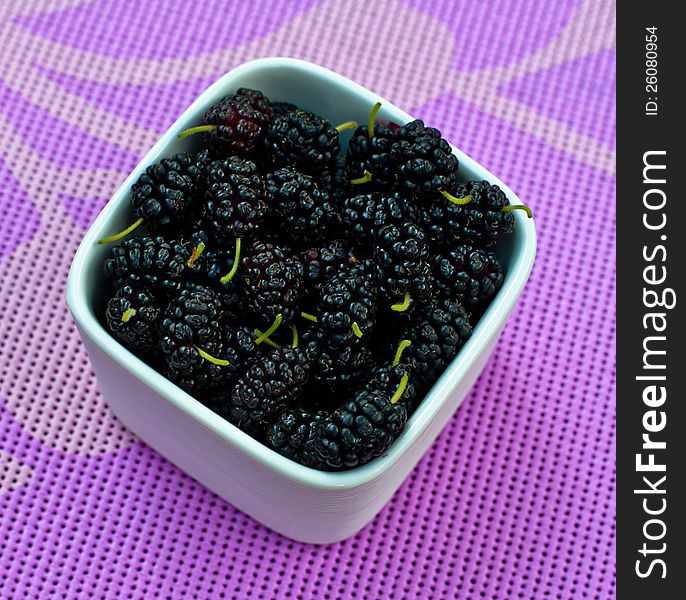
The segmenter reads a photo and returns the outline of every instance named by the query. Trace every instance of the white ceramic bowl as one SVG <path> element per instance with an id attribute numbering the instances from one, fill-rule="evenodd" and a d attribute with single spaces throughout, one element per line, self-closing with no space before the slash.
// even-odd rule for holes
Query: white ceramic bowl
<path id="1" fill-rule="evenodd" d="M 374 102 L 383 102 L 379 117 L 405 124 L 413 117 L 363 87 L 331 71 L 303 61 L 283 58 L 253 60 L 236 68 L 215 82 L 191 105 L 153 147 L 117 191 L 86 234 L 73 261 L 68 280 L 67 299 L 106 400 L 120 420 L 150 446 L 228 502 L 279 533 L 296 540 L 314 543 L 330 543 L 349 537 L 368 523 L 392 496 L 456 410 L 484 366 L 505 323 L 528 278 L 534 260 L 536 244 L 534 222 L 515 210 L 516 234 L 498 249 L 507 270 L 503 286 L 474 330 L 473 335 L 418 407 L 401 435 L 385 455 L 355 470 L 337 473 L 317 471 L 292 462 L 258 442 L 198 402 L 115 341 L 99 321 L 108 292 L 101 266 L 109 247 L 97 245 L 97 240 L 120 230 L 133 219 L 129 198 L 130 186 L 148 165 L 180 151 L 191 149 L 199 142 L 192 137 L 179 141 L 175 134 L 201 122 L 204 111 L 221 97 L 241 87 L 260 89 L 273 99 L 293 102 L 338 123 L 354 119 L 364 123 Z M 483 179 L 499 184 L 513 204 L 521 203 L 513 192 L 482 166 L 454 147 L 463 177 Z"/>

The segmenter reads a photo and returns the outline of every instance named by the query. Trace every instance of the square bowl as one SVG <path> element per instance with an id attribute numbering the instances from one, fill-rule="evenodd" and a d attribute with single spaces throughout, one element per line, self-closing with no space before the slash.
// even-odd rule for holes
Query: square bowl
<path id="1" fill-rule="evenodd" d="M 276 453 L 213 412 L 118 343 L 97 319 L 107 299 L 101 265 L 109 249 L 96 243 L 98 239 L 122 229 L 131 221 L 130 188 L 147 166 L 176 152 L 193 150 L 198 140 L 176 138 L 178 133 L 201 122 L 205 110 L 217 100 L 241 87 L 259 89 L 272 99 L 288 101 L 318 113 L 335 123 L 354 119 L 364 123 L 374 102 L 383 102 L 379 117 L 405 124 L 413 117 L 370 91 L 336 73 L 304 61 L 285 58 L 269 58 L 247 62 L 227 73 L 202 93 L 144 157 L 101 212 L 84 237 L 71 266 L 67 288 L 67 302 L 84 343 L 106 402 L 132 432 L 170 461 L 225 500 L 272 529 L 292 539 L 310 543 L 329 543 L 348 538 L 367 524 L 390 499 L 459 406 L 485 364 L 508 317 L 529 276 L 535 254 L 536 240 L 534 222 L 515 210 L 515 233 L 498 247 L 505 269 L 504 284 L 474 329 L 473 334 L 411 416 L 404 431 L 384 455 L 363 466 L 345 472 L 325 472 L 307 468 Z M 462 177 L 487 180 L 500 185 L 513 205 L 521 203 L 514 193 L 482 166 L 454 147 Z"/>

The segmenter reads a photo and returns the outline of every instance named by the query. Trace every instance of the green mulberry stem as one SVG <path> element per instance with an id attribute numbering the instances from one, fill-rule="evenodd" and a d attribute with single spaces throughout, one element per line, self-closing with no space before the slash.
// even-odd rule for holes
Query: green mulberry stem
<path id="1" fill-rule="evenodd" d="M 98 240 L 98 244 L 104 244 L 113 242 L 123 238 L 132 232 L 144 222 L 144 218 L 140 218 L 127 228 L 119 233 L 115 234 L 115 235 Z"/>
<path id="2" fill-rule="evenodd" d="M 473 198 L 471 194 L 461 198 L 456 197 L 444 190 L 440 190 L 440 192 L 446 199 L 455 204 L 459 205 L 463 205 L 467 204 L 472 201 Z"/>
<path id="3" fill-rule="evenodd" d="M 282 322 L 282 315 L 283 314 L 279 313 L 274 320 L 271 326 L 265 332 L 260 334 L 255 341 L 256 344 L 259 344 L 267 340 L 278 328 Z"/>
<path id="4" fill-rule="evenodd" d="M 411 345 L 411 341 L 408 339 L 403 339 L 400 343 L 398 347 L 393 361 L 392 366 L 397 366 L 399 363 L 403 352 L 407 347 Z"/>
<path id="5" fill-rule="evenodd" d="M 217 125 L 200 125 L 202 126 L 197 126 L 183 131 L 176 136 L 180 139 L 193 135 L 197 133 L 204 132 L 213 131 L 217 129 Z"/>
<path id="6" fill-rule="evenodd" d="M 301 317 L 305 319 L 316 323 L 318 320 L 316 316 L 305 312 L 301 312 Z"/>
<path id="7" fill-rule="evenodd" d="M 396 404 L 405 391 L 409 378 L 407 374 L 404 374 L 401 378 L 400 383 L 397 389 L 393 395 L 390 400 L 391 404 Z"/>
<path id="8" fill-rule="evenodd" d="M 407 311 L 412 301 L 411 296 L 409 292 L 405 292 L 404 298 L 402 303 L 395 304 L 391 305 L 391 309 L 396 312 L 403 312 Z"/>
<path id="9" fill-rule="evenodd" d="M 381 107 L 382 106 L 381 102 L 377 102 L 371 110 L 368 122 L 368 136 L 371 140 L 374 136 L 374 127 L 376 115 Z"/>
<path id="10" fill-rule="evenodd" d="M 226 360 L 217 358 L 211 355 L 200 348 L 196 346 L 194 346 L 197 351 L 202 358 L 214 364 L 221 366 L 230 366 L 230 362 Z"/>
<path id="11" fill-rule="evenodd" d="M 205 244 L 201 241 L 196 247 L 191 250 L 191 255 L 186 264 L 189 268 L 193 267 L 195 263 L 202 254 L 205 248 Z"/>
<path id="12" fill-rule="evenodd" d="M 292 324 L 289 326 L 292 332 L 292 343 L 291 347 L 294 349 L 298 347 L 298 345 L 299 341 L 297 328 L 295 324 Z"/>
<path id="13" fill-rule="evenodd" d="M 281 349 L 281 347 L 270 339 L 266 338 L 265 340 L 264 338 L 264 343 L 273 348 L 279 350 Z M 256 337 L 258 337 L 263 335 L 262 331 L 258 329 L 254 329 L 254 333 Z"/>
<path id="14" fill-rule="evenodd" d="M 366 183 L 372 180 L 372 173 L 367 170 L 364 170 L 364 173 L 362 177 L 350 180 L 350 184 L 354 185 L 358 185 Z"/>
<path id="15" fill-rule="evenodd" d="M 121 320 L 123 323 L 127 323 L 133 316 L 135 316 L 137 311 L 133 308 L 128 308 L 122 315 Z"/>
<path id="16" fill-rule="evenodd" d="M 503 207 L 500 212 L 509 212 L 515 210 L 521 210 L 526 213 L 528 218 L 532 218 L 532 213 L 531 209 L 527 206 L 523 205 L 508 205 Z"/>
<path id="17" fill-rule="evenodd" d="M 357 322 L 353 322 L 352 327 L 353 333 L 354 333 L 356 337 L 361 338 L 363 337 L 363 333 L 360 328 Z"/>
<path id="18" fill-rule="evenodd" d="M 236 238 L 236 242 L 234 262 L 232 267 L 230 271 L 224 276 L 220 279 L 220 283 L 225 284 L 229 282 L 234 276 L 237 271 L 240 257 L 241 247 L 241 238 Z"/>
<path id="19" fill-rule="evenodd" d="M 335 127 L 335 128 L 339 133 L 345 130 L 357 128 L 357 122 L 355 121 L 347 121 Z"/>

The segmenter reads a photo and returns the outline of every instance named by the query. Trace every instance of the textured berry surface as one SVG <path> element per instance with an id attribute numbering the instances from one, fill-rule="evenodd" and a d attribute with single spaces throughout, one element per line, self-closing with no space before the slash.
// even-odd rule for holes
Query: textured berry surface
<path id="1" fill-rule="evenodd" d="M 337 345 L 331 344 L 329 333 L 317 327 L 312 327 L 302 335 L 301 346 L 306 353 L 311 364 L 311 372 L 313 380 L 327 389 L 341 393 L 355 385 L 359 376 L 367 369 L 372 359 L 371 352 L 367 346 L 356 338 L 351 338 L 348 342 Z"/>
<path id="2" fill-rule="evenodd" d="M 465 183 L 461 183 L 451 190 L 452 195 L 461 199 L 471 195 L 472 199 L 468 204 L 460 205 L 441 199 L 434 202 L 420 205 L 420 222 L 433 242 L 438 246 L 452 245 L 456 242 L 467 243 L 488 248 L 502 236 L 511 234 L 514 228 L 514 215 L 510 212 L 501 212 L 502 208 L 510 203 L 503 192 L 498 186 L 484 181 L 472 181 Z"/>
<path id="3" fill-rule="evenodd" d="M 239 379 L 232 390 L 229 398 L 231 415 L 234 423 L 263 427 L 267 426 L 272 417 L 281 408 L 293 402 L 307 383 L 309 372 L 309 365 L 305 354 L 298 349 L 284 348 L 279 350 L 273 350 L 249 363 L 245 372 Z"/>
<path id="4" fill-rule="evenodd" d="M 353 186 L 349 183 L 352 177 L 350 171 L 349 165 L 344 156 L 339 155 L 331 162 L 326 164 L 316 175 L 319 186 L 328 193 L 330 199 L 334 206 L 339 206 L 343 199 L 353 194 Z"/>
<path id="5" fill-rule="evenodd" d="M 161 349 L 168 354 L 173 352 L 181 346 L 197 345 L 204 350 L 208 345 L 219 343 L 219 319 L 221 307 L 216 293 L 210 288 L 199 284 L 188 283 L 176 296 L 172 298 L 159 324 L 160 342 Z"/>
<path id="6" fill-rule="evenodd" d="M 272 228 L 282 228 L 282 235 L 287 236 L 297 242 L 306 243 L 315 242 L 322 238 L 324 234 L 323 225 L 324 209 L 328 202 L 328 196 L 326 192 L 322 191 L 312 178 L 304 175 L 292 167 L 285 167 L 268 174 L 265 177 L 267 200 L 267 216 Z"/>
<path id="7" fill-rule="evenodd" d="M 317 437 L 315 443 L 315 453 L 329 467 L 335 469 L 356 467 L 366 463 L 384 453 L 393 441 L 402 431 L 407 420 L 407 409 L 403 403 L 391 404 L 389 395 L 378 389 L 369 389 L 365 387 L 333 411 L 330 417 L 317 425 Z"/>
<path id="8" fill-rule="evenodd" d="M 203 350 L 209 352 L 212 356 L 221 360 L 228 361 L 228 365 L 214 363 L 201 356 L 197 348 L 189 344 L 180 345 L 171 352 L 165 356 L 166 366 L 165 375 L 171 380 L 188 392 L 207 392 L 231 385 L 245 366 L 247 361 L 256 356 L 258 351 L 253 334 L 250 330 L 244 327 L 228 327 L 221 332 L 221 336 L 218 340 L 209 342 Z"/>
<path id="9" fill-rule="evenodd" d="M 356 195 L 343 200 L 340 211 L 342 223 L 349 235 L 363 243 L 373 243 L 377 232 L 386 225 L 416 222 L 418 217 L 416 207 L 411 200 L 398 194 L 371 193 Z"/>
<path id="10" fill-rule="evenodd" d="M 195 259 L 191 266 L 191 258 L 187 264 L 187 276 L 188 280 L 206 285 L 213 289 L 217 295 L 221 306 L 222 312 L 220 319 L 220 324 L 232 325 L 239 322 L 248 309 L 246 297 L 243 288 L 243 283 L 240 277 L 234 277 L 225 283 L 223 279 L 233 268 L 235 257 L 235 250 L 225 251 L 217 251 L 204 249 L 201 255 Z M 196 253 L 198 247 L 196 242 L 194 246 Z"/>
<path id="11" fill-rule="evenodd" d="M 200 170 L 194 157 L 189 154 L 178 154 L 170 159 L 163 159 L 159 162 L 149 166 L 132 186 L 131 191 L 131 201 L 136 214 L 150 224 L 162 226 L 168 226 L 181 217 L 190 212 L 195 203 L 200 174 Z"/>
<path id="12" fill-rule="evenodd" d="M 190 256 L 190 251 L 178 242 L 174 241 L 167 242 L 163 237 L 136 236 L 125 240 L 113 248 L 103 266 L 105 274 L 110 278 L 117 289 L 127 284 L 133 287 L 144 285 L 153 290 L 158 289 L 171 292 L 179 287 L 186 270 L 186 264 Z"/>
<path id="13" fill-rule="evenodd" d="M 434 299 L 422 307 L 413 318 L 413 323 L 404 334 L 404 338 L 412 340 L 412 344 L 405 352 L 404 357 L 412 366 L 418 382 L 422 386 L 430 385 L 438 378 L 471 335 L 472 329 L 466 309 L 457 301 L 448 298 Z"/>
<path id="14" fill-rule="evenodd" d="M 210 145 L 219 152 L 226 153 L 233 153 L 243 156 L 251 155 L 262 138 L 271 121 L 271 110 L 268 103 L 257 97 L 261 93 L 251 94 L 246 89 L 242 92 L 223 98 L 209 108 L 204 117 L 204 125 L 215 125 L 216 129 L 205 134 Z"/>
<path id="15" fill-rule="evenodd" d="M 397 131 L 381 123 L 376 123 L 374 127 L 374 137 L 369 138 L 369 129 L 367 125 L 359 126 L 354 132 L 348 146 L 347 157 L 352 178 L 361 178 L 366 170 L 372 174 L 372 179 L 367 186 L 375 190 L 386 191 L 396 188 L 396 169 L 391 160 L 391 148 L 397 137 Z"/>
<path id="16" fill-rule="evenodd" d="M 203 219 L 209 233 L 219 241 L 226 241 L 232 238 L 251 236 L 260 225 L 266 212 L 264 181 L 258 172 L 256 165 L 251 161 L 234 156 L 227 160 L 211 162 L 207 167 L 205 200 L 204 204 Z"/>
<path id="17" fill-rule="evenodd" d="M 353 250 L 344 239 L 336 239 L 328 244 L 317 247 L 313 247 L 299 254 L 298 257 L 303 265 L 304 269 L 304 282 L 309 291 L 314 291 L 317 286 L 329 280 L 333 276 L 348 266 L 352 264 L 353 256 Z"/>
<path id="18" fill-rule="evenodd" d="M 187 270 L 187 277 L 200 283 L 207 283 L 216 290 L 231 289 L 237 289 L 240 283 L 239 279 L 231 280 L 226 286 L 220 282 L 221 278 L 229 272 L 233 266 L 235 254 L 234 249 L 217 251 L 211 248 L 216 246 L 210 246 L 211 242 L 202 242 L 207 245 L 203 248 L 202 252 L 198 257 L 198 243 L 196 238 L 192 244 L 191 258 L 186 262 Z M 199 237 L 202 236 L 202 231 L 197 231 Z M 193 257 L 193 252 L 196 252 L 196 257 Z"/>
<path id="19" fill-rule="evenodd" d="M 309 467 L 322 469 L 327 467 L 315 452 L 315 444 L 318 424 L 328 417 L 328 413 L 324 411 L 312 411 L 300 408 L 283 408 L 276 416 L 267 428 L 266 435 L 269 446 L 284 456 Z"/>
<path id="20" fill-rule="evenodd" d="M 124 286 L 109 300 L 106 310 L 106 320 L 109 328 L 116 338 L 132 349 L 154 349 L 157 344 L 157 337 L 156 326 L 162 311 L 160 304 L 156 297 L 145 288 L 134 288 L 130 286 Z"/>
<path id="21" fill-rule="evenodd" d="M 286 113 L 275 118 L 264 140 L 264 150 L 268 159 L 275 167 L 294 166 L 303 171 L 311 173 L 319 171 L 328 164 L 332 162 L 340 150 L 340 144 L 338 132 L 327 120 L 308 111 L 298 111 Z"/>
<path id="22" fill-rule="evenodd" d="M 467 245 L 460 245 L 443 254 L 437 254 L 434 259 L 433 271 L 437 289 L 446 297 L 451 297 L 460 301 L 473 313 L 477 313 L 487 306 L 502 285 L 503 279 L 503 268 L 494 252 L 480 249 Z"/>
<path id="23" fill-rule="evenodd" d="M 203 358 L 196 347 L 189 344 L 176 346 L 174 350 L 164 355 L 165 364 L 163 374 L 170 380 L 189 393 L 199 393 L 218 388 L 226 383 L 227 367 L 215 364 Z M 218 358 L 223 359 L 223 348 L 220 342 L 210 342 L 205 345 L 205 350 Z"/>
<path id="24" fill-rule="evenodd" d="M 394 365 L 387 363 L 386 364 L 374 366 L 369 372 L 366 387 L 371 390 L 379 390 L 385 394 L 392 398 L 402 384 L 403 377 L 408 378 L 405 387 L 397 401 L 405 405 L 409 414 L 413 407 L 413 403 L 417 394 L 412 375 L 412 366 L 408 363 L 401 363 Z"/>
<path id="25" fill-rule="evenodd" d="M 372 333 L 376 323 L 378 294 L 375 282 L 364 269 L 357 267 L 349 267 L 335 274 L 321 287 L 317 309 L 319 330 L 326 336 L 331 346 L 335 347 L 350 342 L 356 337 L 363 337 Z M 359 331 L 355 333 L 353 329 L 355 323 Z"/>
<path id="26" fill-rule="evenodd" d="M 415 120 L 401 127 L 398 131 L 390 152 L 397 179 L 397 186 L 399 190 L 413 195 L 428 196 L 427 201 L 435 200 L 441 190 L 452 190 L 457 182 L 458 161 L 448 144 L 437 129 L 425 126 L 421 120 Z"/>
<path id="27" fill-rule="evenodd" d="M 303 265 L 296 259 L 286 255 L 279 247 L 266 243 L 256 243 L 240 263 L 245 284 L 245 289 L 249 304 L 261 324 L 266 326 L 272 323 L 277 316 L 281 313 L 284 324 L 290 322 L 298 314 L 302 291 Z"/>
<path id="28" fill-rule="evenodd" d="M 430 253 L 424 231 L 416 225 L 411 223 L 403 223 L 399 225 L 387 225 L 378 230 L 376 235 L 375 258 L 381 271 L 380 292 L 386 299 L 401 301 L 405 294 L 409 293 L 413 299 L 423 301 L 429 298 L 433 290 L 433 278 L 429 261 Z"/>
<path id="29" fill-rule="evenodd" d="M 301 110 L 298 106 L 292 103 L 279 101 L 274 101 L 270 103 L 273 117 L 280 116 L 284 114 Z"/>
<path id="30" fill-rule="evenodd" d="M 271 119 L 272 114 L 272 106 L 269 100 L 261 91 L 243 87 L 236 90 L 236 96 L 246 98 L 253 109 L 259 113 L 265 116 L 265 119 Z"/>
<path id="31" fill-rule="evenodd" d="M 209 166 L 214 162 L 221 159 L 218 154 L 212 147 L 205 147 L 193 155 L 193 164 L 189 171 L 194 181 L 196 198 L 194 203 L 191 207 L 181 219 L 175 219 L 173 224 L 182 230 L 189 222 L 193 222 L 202 215 L 204 193 L 208 184 L 208 176 Z"/>

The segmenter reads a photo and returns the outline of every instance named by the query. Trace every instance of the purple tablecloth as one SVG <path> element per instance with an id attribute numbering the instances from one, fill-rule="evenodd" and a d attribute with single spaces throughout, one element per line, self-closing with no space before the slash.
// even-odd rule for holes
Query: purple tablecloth
<path id="1" fill-rule="evenodd" d="M 608 598 L 614 595 L 615 548 L 614 269 L 614 173 L 615 31 L 612 1 L 468 0 L 315 0 L 238 2 L 167 0 L 3 0 L 0 4 L 0 438 L 0 597 L 5 598 L 411 598 Z M 105 406 L 64 301 L 68 266 L 85 229 L 146 149 L 208 83 L 245 59 L 274 55 L 301 57 L 344 73 L 442 130 L 450 140 L 500 176 L 534 209 L 540 247 L 532 278 L 488 366 L 456 416 L 383 512 L 355 538 L 326 547 L 306 546 L 280 537 L 223 502 L 129 434 Z"/>

